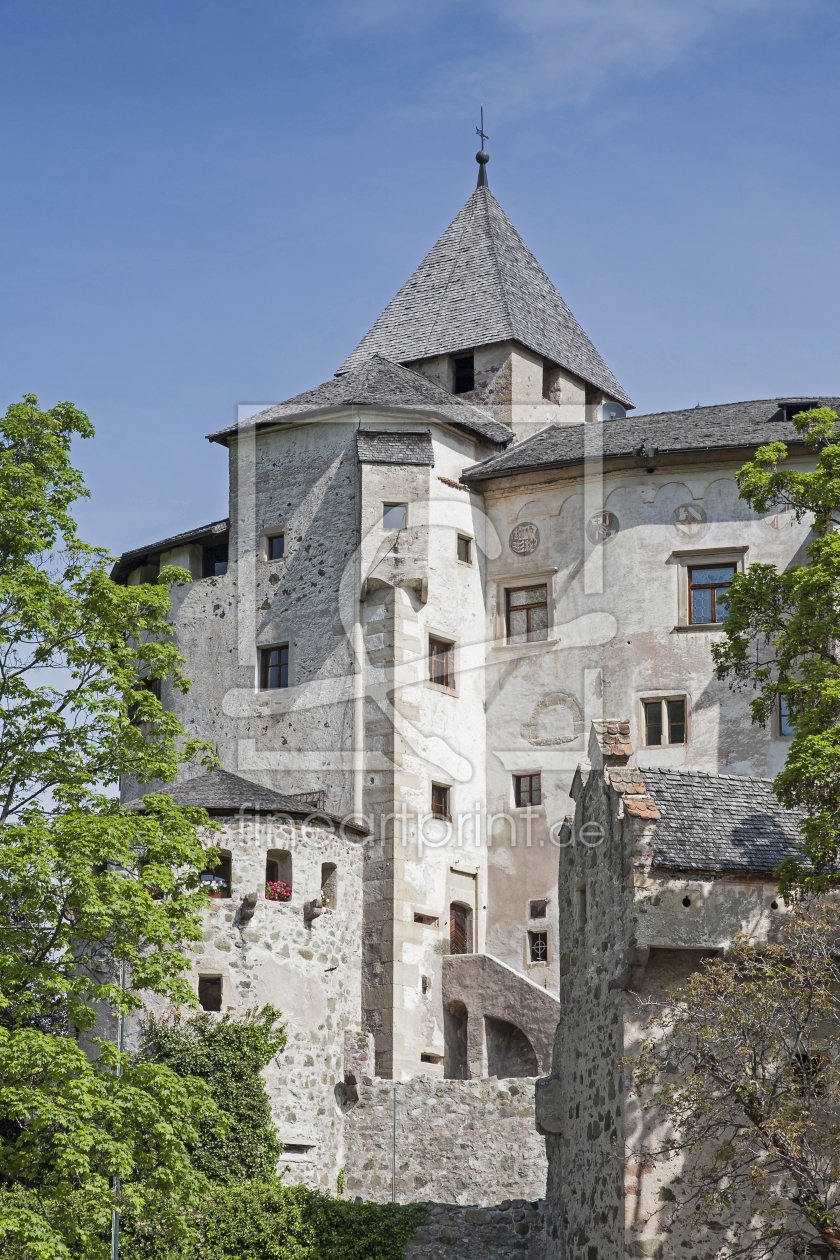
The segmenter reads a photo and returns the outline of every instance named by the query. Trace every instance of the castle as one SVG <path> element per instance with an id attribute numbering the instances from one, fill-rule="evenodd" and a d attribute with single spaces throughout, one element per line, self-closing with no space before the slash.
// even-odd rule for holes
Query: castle
<path id="1" fill-rule="evenodd" d="M 179 801 L 207 807 L 222 828 L 207 839 L 221 850 L 204 940 L 190 961 L 202 1007 L 225 1011 L 273 1000 L 290 1024 L 288 1053 L 266 1072 L 286 1160 L 302 1180 L 329 1188 L 344 1167 L 350 1193 L 473 1205 L 478 1254 L 580 1257 L 669 1254 L 645 1214 L 661 1185 L 645 1173 L 624 1187 L 625 1146 L 640 1127 L 622 1114 L 616 1062 L 636 1035 L 631 995 L 683 973 L 742 929 L 769 934 L 779 913 L 771 871 L 795 841 L 795 824 L 777 806 L 766 782 L 784 765 L 790 734 L 783 711 L 767 731 L 751 727 L 746 699 L 715 678 L 709 646 L 721 635 L 721 600 L 733 575 L 755 560 L 783 566 L 801 556 L 809 528 L 780 510 L 758 518 L 739 498 L 734 475 L 758 445 L 778 438 L 793 444 L 793 461 L 811 467 L 790 420 L 797 411 L 838 399 L 780 398 L 629 417 L 634 405 L 492 196 L 483 161 L 476 191 L 355 349 L 326 383 L 210 435 L 230 456 L 229 516 L 123 554 L 112 576 L 123 583 L 152 582 L 163 565 L 183 566 L 193 580 L 173 587 L 174 632 L 193 684 L 187 697 L 162 689 L 188 730 L 215 745 L 222 768 L 168 788 Z M 547 1234 L 528 1205 L 542 1197 L 548 1167 Z M 431 1232 L 417 1255 L 450 1255 Z"/>

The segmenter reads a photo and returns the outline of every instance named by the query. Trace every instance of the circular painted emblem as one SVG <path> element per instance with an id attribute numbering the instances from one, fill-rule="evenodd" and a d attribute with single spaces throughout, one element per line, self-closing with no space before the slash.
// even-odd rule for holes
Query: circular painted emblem
<path id="1" fill-rule="evenodd" d="M 596 545 L 605 544 L 617 535 L 621 526 L 616 514 L 610 511 L 604 510 L 592 516 L 587 523 L 586 532 L 589 541 Z"/>
<path id="2" fill-rule="evenodd" d="M 511 551 L 518 555 L 526 556 L 530 555 L 537 549 L 540 539 L 540 535 L 538 527 L 531 523 L 523 522 L 514 527 L 510 535 L 509 544 Z"/>
<path id="3" fill-rule="evenodd" d="M 785 505 L 779 505 L 774 509 L 766 513 L 762 519 L 764 525 L 777 533 L 789 529 L 793 523 L 793 515 Z"/>
<path id="4" fill-rule="evenodd" d="M 670 526 L 679 539 L 697 540 L 706 534 L 710 526 L 708 515 L 705 509 L 701 504 L 693 503 L 684 503 L 675 508 L 670 514 Z"/>

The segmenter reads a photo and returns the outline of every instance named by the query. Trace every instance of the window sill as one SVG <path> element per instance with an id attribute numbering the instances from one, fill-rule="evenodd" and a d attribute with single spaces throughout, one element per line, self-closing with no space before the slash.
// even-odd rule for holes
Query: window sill
<path id="1" fill-rule="evenodd" d="M 693 623 L 679 624 L 674 627 L 675 632 L 725 632 L 725 623 L 718 623 Z"/>
<path id="2" fill-rule="evenodd" d="M 426 687 L 436 692 L 453 697 L 457 697 L 458 693 L 457 688 L 453 687 L 448 687 L 434 682 L 430 679 L 426 678 L 425 683 Z"/>

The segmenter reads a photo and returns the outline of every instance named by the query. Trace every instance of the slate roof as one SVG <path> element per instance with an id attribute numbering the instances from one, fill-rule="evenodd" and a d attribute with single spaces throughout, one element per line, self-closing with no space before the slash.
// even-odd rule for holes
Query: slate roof
<path id="1" fill-rule="evenodd" d="M 376 351 L 403 363 L 513 339 L 565 368 L 627 406 L 634 406 L 486 186 L 478 188 L 337 373 L 349 373 Z"/>
<path id="2" fill-rule="evenodd" d="M 791 399 L 768 399 L 724 404 L 651 414 L 604 422 L 601 426 L 605 459 L 644 456 L 642 445 L 658 454 L 730 449 L 749 449 L 778 440 L 794 445 L 803 443 L 793 425 L 784 420 L 781 407 Z M 464 481 L 476 481 L 504 475 L 580 463 L 584 457 L 584 425 L 550 425 L 506 451 L 467 468 L 462 475 Z M 840 414 L 840 398 L 804 399 L 813 407 L 830 406 Z"/>
<path id="3" fill-rule="evenodd" d="M 148 554 L 169 550 L 176 546 L 206 540 L 211 543 L 215 536 L 227 533 L 230 526 L 229 517 L 192 530 L 186 531 L 157 542 L 124 552 L 111 571 L 111 579 L 116 580 L 135 566 L 131 562 Z"/>
<path id="4" fill-rule="evenodd" d="M 360 462 L 378 464 L 411 465 L 423 465 L 434 466 L 434 454 L 430 430 L 416 431 L 363 430 L 359 429 L 356 434 L 357 452 Z"/>
<path id="5" fill-rule="evenodd" d="M 342 823 L 341 819 L 316 810 L 302 802 L 218 768 L 207 773 L 177 784 L 163 786 L 155 791 L 170 796 L 178 805 L 203 808 L 211 812 L 238 812 L 242 808 L 264 812 L 284 813 L 294 818 L 322 818 L 334 823 Z M 346 823 L 347 828 L 357 834 L 367 834 L 366 830 L 356 824 Z M 129 803 L 127 807 L 142 808 L 143 797 Z"/>
<path id="6" fill-rule="evenodd" d="M 801 815 L 798 811 L 785 811 L 773 794 L 771 780 L 739 776 L 717 776 L 695 771 L 653 769 L 645 768 L 643 772 L 645 787 L 653 796 L 661 816 L 655 832 L 653 866 L 662 869 L 732 872 L 772 873 L 782 860 L 793 853 L 802 840 L 798 825 Z"/>
<path id="7" fill-rule="evenodd" d="M 345 409 L 363 408 L 390 412 L 425 413 L 478 435 L 491 443 L 501 446 L 512 441 L 512 431 L 476 407 L 462 400 L 427 378 L 371 350 L 367 357 L 354 365 L 353 370 L 251 417 L 241 426 L 236 424 L 208 435 L 208 440 L 224 444 L 243 427 L 259 429 Z"/>

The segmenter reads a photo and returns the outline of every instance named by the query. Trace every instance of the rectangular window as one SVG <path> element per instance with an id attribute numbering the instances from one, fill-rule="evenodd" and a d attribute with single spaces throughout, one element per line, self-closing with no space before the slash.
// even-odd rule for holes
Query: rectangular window
<path id="1" fill-rule="evenodd" d="M 528 935 L 529 939 L 529 943 L 530 961 L 543 963 L 547 962 L 548 949 L 547 948 L 547 932 L 543 931 L 529 931 Z"/>
<path id="2" fill-rule="evenodd" d="M 547 900 L 536 900 L 529 903 L 529 917 L 533 919 L 538 918 L 545 918 L 547 913 Z"/>
<path id="3" fill-rule="evenodd" d="M 453 645 L 447 642 L 431 638 L 429 638 L 429 677 L 432 682 L 449 689 L 454 688 Z"/>
<path id="4" fill-rule="evenodd" d="M 455 371 L 455 394 L 472 391 L 475 387 L 474 372 L 474 354 L 456 357 L 454 361 Z"/>
<path id="5" fill-rule="evenodd" d="M 289 645 L 281 645 L 276 647 L 261 649 L 260 654 L 260 689 L 265 690 L 287 688 L 289 684 L 288 680 L 289 660 Z"/>
<path id="6" fill-rule="evenodd" d="M 577 890 L 577 904 L 576 909 L 578 929 L 582 931 L 586 928 L 588 917 L 588 904 L 587 889 L 586 885 L 582 885 Z"/>
<path id="7" fill-rule="evenodd" d="M 225 575 L 228 567 L 228 543 L 213 546 L 208 546 L 203 548 L 203 574 L 205 578 Z"/>
<path id="8" fill-rule="evenodd" d="M 781 695 L 779 699 L 779 717 L 780 735 L 784 737 L 791 737 L 795 735 L 795 726 L 792 720 L 793 712 L 793 705 L 790 697 L 786 695 Z"/>
<path id="9" fill-rule="evenodd" d="M 541 775 L 539 773 L 528 775 L 514 775 L 515 803 L 517 807 L 537 806 L 541 804 Z"/>
<path id="10" fill-rule="evenodd" d="M 414 922 L 419 923 L 425 926 L 434 927 L 439 927 L 439 921 L 438 917 L 418 912 L 414 912 Z"/>
<path id="11" fill-rule="evenodd" d="M 686 743 L 687 724 L 686 720 L 687 704 L 685 697 L 670 699 L 657 699 L 642 702 L 644 718 L 644 742 L 647 747 L 656 747 L 666 745 L 681 745 Z"/>
<path id="12" fill-rule="evenodd" d="M 689 584 L 689 622 L 693 624 L 710 624 L 724 621 L 727 615 L 726 596 L 737 566 L 733 563 L 689 568 L 688 572 Z"/>
<path id="13" fill-rule="evenodd" d="M 267 556 L 268 560 L 278 560 L 284 557 L 285 551 L 285 538 L 284 533 L 267 538 Z"/>
<path id="14" fill-rule="evenodd" d="M 505 592 L 507 642 L 512 644 L 546 640 L 548 627 L 547 608 L 547 585 L 541 585 L 516 589 L 507 588 Z"/>
<path id="15" fill-rule="evenodd" d="M 468 537 L 459 535 L 457 539 L 457 559 L 463 563 L 471 564 L 472 540 Z"/>
<path id="16" fill-rule="evenodd" d="M 407 521 L 407 504 L 387 503 L 383 505 L 383 528 L 389 530 L 405 530 Z"/>
<path id="17" fill-rule="evenodd" d="M 220 1012 L 222 1008 L 222 976 L 200 976 L 198 982 L 198 995 L 200 1008 L 205 1011 Z"/>
<path id="18" fill-rule="evenodd" d="M 432 817 L 447 820 L 450 818 L 450 790 L 448 786 L 432 784 Z"/>

